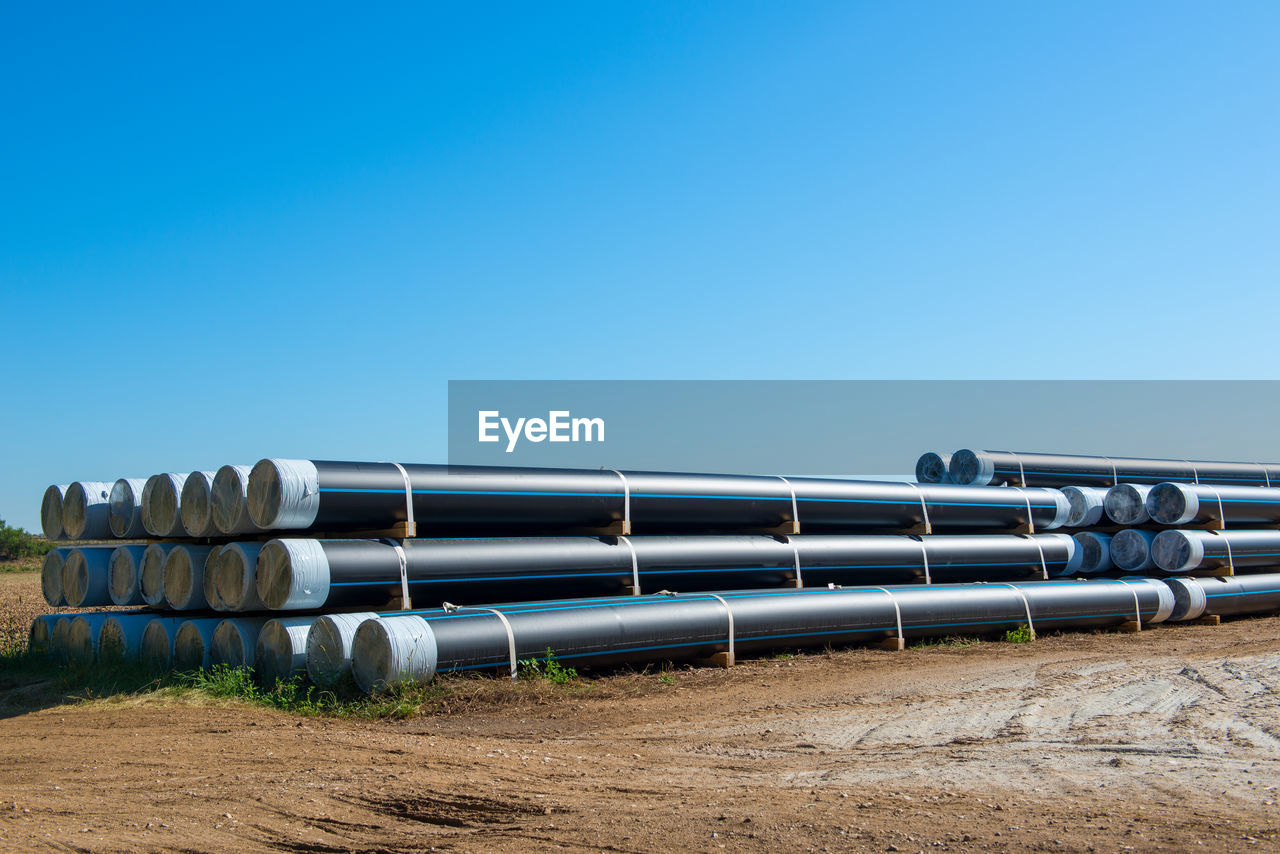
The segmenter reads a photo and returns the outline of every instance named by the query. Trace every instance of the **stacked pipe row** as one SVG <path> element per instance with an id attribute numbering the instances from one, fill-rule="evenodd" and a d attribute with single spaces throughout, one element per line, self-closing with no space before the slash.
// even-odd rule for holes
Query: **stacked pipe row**
<path id="1" fill-rule="evenodd" d="M 1144 617 L 1141 603 L 1125 617 L 1107 598 L 1132 582 L 1099 582 L 1083 600 L 1073 584 L 1026 581 L 1085 574 L 1089 557 L 1084 535 L 1010 533 L 1080 526 L 1081 520 L 1146 513 L 1151 488 L 1140 484 L 1099 497 L 1094 490 L 868 482 L 830 479 L 274 460 L 207 471 L 50 488 L 41 509 L 48 534 L 59 502 L 58 524 L 68 536 L 99 533 L 104 493 L 109 532 L 121 538 L 151 533 L 154 543 L 58 548 L 62 602 L 80 606 L 110 603 L 186 611 L 190 619 L 144 613 L 41 618 L 32 629 L 32 648 L 41 647 L 40 632 L 86 638 L 72 657 L 121 655 L 164 667 L 256 662 L 260 675 L 284 676 L 306 667 L 308 640 L 318 632 L 353 641 L 361 625 L 392 613 L 416 633 L 424 620 L 438 654 L 436 621 L 455 618 L 453 609 L 403 613 L 410 602 L 540 601 L 543 608 L 517 606 L 520 614 L 551 613 L 551 628 L 522 615 L 533 639 L 555 636 L 557 654 L 602 664 L 619 655 L 681 657 L 663 644 L 636 645 L 643 631 L 622 645 L 578 648 L 554 626 L 591 623 L 591 614 L 661 613 L 659 636 L 686 618 L 691 602 L 718 601 L 731 624 L 731 601 L 769 602 L 789 629 L 774 635 L 746 633 L 744 650 L 767 640 L 797 646 L 799 636 L 860 638 L 868 629 L 859 609 L 887 594 L 902 614 L 903 603 L 956 600 L 997 613 L 990 586 L 946 582 L 999 582 L 1022 597 L 1024 623 L 1066 607 L 1063 625 L 1092 626 L 1091 619 L 1159 622 L 1167 609 L 1160 602 Z M 944 623 L 912 622 L 912 630 L 1004 625 L 1002 619 L 954 622 L 943 607 Z M 915 583 L 902 598 L 884 588 L 822 589 Z M 811 633 L 812 608 L 838 628 Z M 351 539 L 379 529 L 396 532 L 396 540 Z M 517 642 L 503 604 L 507 635 L 508 654 Z M 744 605 L 743 625 L 752 626 L 752 610 Z M 942 457 L 923 469 L 949 468 Z M 268 610 L 293 611 L 297 616 L 272 616 Z M 680 595 L 643 596 L 670 588 Z M 227 619 L 209 611 L 237 611 Z"/>

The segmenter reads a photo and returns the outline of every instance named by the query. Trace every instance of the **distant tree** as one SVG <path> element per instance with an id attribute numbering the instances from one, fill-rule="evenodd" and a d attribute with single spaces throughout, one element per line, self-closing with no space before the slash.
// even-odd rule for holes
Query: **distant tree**
<path id="1" fill-rule="evenodd" d="M 11 527 L 0 518 L 0 560 L 11 560 L 29 557 L 42 556 L 52 549 L 53 545 L 46 539 L 31 534 L 20 528 Z"/>

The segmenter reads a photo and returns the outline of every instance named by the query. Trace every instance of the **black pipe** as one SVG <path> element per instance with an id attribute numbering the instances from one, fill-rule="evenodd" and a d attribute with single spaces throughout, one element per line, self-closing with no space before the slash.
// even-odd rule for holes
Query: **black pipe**
<path id="1" fill-rule="evenodd" d="M 1161 622 L 1174 606 L 1170 588 L 1154 580 L 1033 582 L 1015 585 L 985 584 L 731 592 L 488 605 L 502 616 L 478 607 L 374 618 L 359 625 L 352 642 L 352 669 L 361 688 L 373 691 L 395 681 L 429 681 L 437 672 L 506 668 L 515 659 L 542 659 L 550 648 L 557 659 L 574 666 L 704 658 L 777 648 L 848 644 L 899 637 L 997 633 L 1030 623 L 1035 629 L 1109 627 L 1129 621 Z"/>
<path id="2" fill-rule="evenodd" d="M 1225 578 L 1186 578 L 1176 577 L 1161 579 L 1174 592 L 1175 606 L 1169 617 L 1169 621 L 1183 621 L 1196 619 L 1206 615 L 1227 616 L 1255 613 L 1273 613 L 1280 608 L 1280 573 L 1259 573 Z"/>
<path id="3" fill-rule="evenodd" d="M 614 538 L 569 537 L 414 540 L 403 545 L 410 598 L 421 603 L 445 601 L 471 602 L 492 599 L 497 588 L 509 599 L 616 595 L 636 586 L 642 591 L 719 589 L 801 585 L 983 581 L 1001 581 L 1073 574 L 1081 564 L 1075 540 L 1063 533 L 1028 536 L 1004 535 L 931 536 L 859 535 L 798 535 L 790 538 L 761 535 L 702 535 Z M 279 539 L 268 542 L 257 557 L 257 594 L 268 608 L 282 610 L 364 608 L 384 607 L 401 595 L 400 553 L 388 541 Z"/>
<path id="4" fill-rule="evenodd" d="M 763 476 L 424 465 L 389 464 L 268 459 L 255 464 L 248 479 L 248 506 L 253 522 L 263 529 L 333 531 L 385 529 L 407 521 L 406 478 L 410 481 L 414 519 L 421 536 L 508 535 L 566 533 L 611 530 L 645 534 L 738 532 L 835 533 L 916 529 L 928 521 L 933 529 L 950 532 L 989 532 L 1019 530 L 1031 522 L 1038 531 L 1061 527 L 1068 510 L 1066 498 L 1055 490 L 972 489 L 959 486 Z"/>
<path id="5" fill-rule="evenodd" d="M 1192 530 L 1168 530 L 1160 533 L 1151 545 L 1152 560 L 1165 572 L 1181 573 L 1229 568 L 1235 569 L 1280 566 L 1280 531 L 1255 530 L 1208 531 Z"/>
<path id="6" fill-rule="evenodd" d="M 915 471 L 917 483 L 925 484 L 952 483 L 949 472 L 950 455 L 927 452 L 917 460 Z"/>
<path id="7" fill-rule="evenodd" d="M 1018 485 L 1058 487 L 1068 485 L 1113 486 L 1121 482 L 1153 484 L 1169 481 L 1263 486 L 1280 485 L 1280 463 L 1216 462 L 1015 452 L 963 449 L 952 455 L 949 471 L 955 484 L 990 485 L 1005 483 Z"/>

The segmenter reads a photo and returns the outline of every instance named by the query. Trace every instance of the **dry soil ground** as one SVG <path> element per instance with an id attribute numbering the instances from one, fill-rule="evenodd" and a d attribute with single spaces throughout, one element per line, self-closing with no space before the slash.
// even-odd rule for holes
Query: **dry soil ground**
<path id="1" fill-rule="evenodd" d="M 9 707 L 0 721 L 0 846 L 7 850 L 358 851 L 696 850 L 802 851 L 1246 851 L 1277 850 L 1280 821 L 1280 618 L 1264 617 L 1208 626 L 1165 627 L 1136 634 L 1068 634 L 1021 645 L 999 642 L 915 648 L 899 653 L 858 649 L 746 662 L 731 670 L 695 669 L 591 678 L 584 685 L 489 689 L 448 712 L 401 721 L 301 718 L 240 705 L 149 697 Z M 28 575 L 0 577 L 0 601 L 9 612 L 16 595 L 39 590 Z"/>

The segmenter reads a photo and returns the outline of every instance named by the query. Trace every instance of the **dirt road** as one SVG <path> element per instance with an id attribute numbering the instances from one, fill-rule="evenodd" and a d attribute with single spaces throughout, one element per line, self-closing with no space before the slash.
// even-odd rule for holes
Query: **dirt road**
<path id="1" fill-rule="evenodd" d="M 672 685 L 654 673 L 587 680 L 586 687 L 540 686 L 488 692 L 473 708 L 399 722 L 298 718 L 252 708 L 145 699 L 56 706 L 0 719 L 0 846 L 6 850 L 361 851 L 667 851 L 745 851 L 1280 850 L 1280 618 L 1259 618 L 1208 626 L 1165 627 L 1138 634 L 1062 635 L 1023 645 L 996 642 L 890 651 L 857 650 L 746 662 L 732 670 L 676 670 Z"/>

